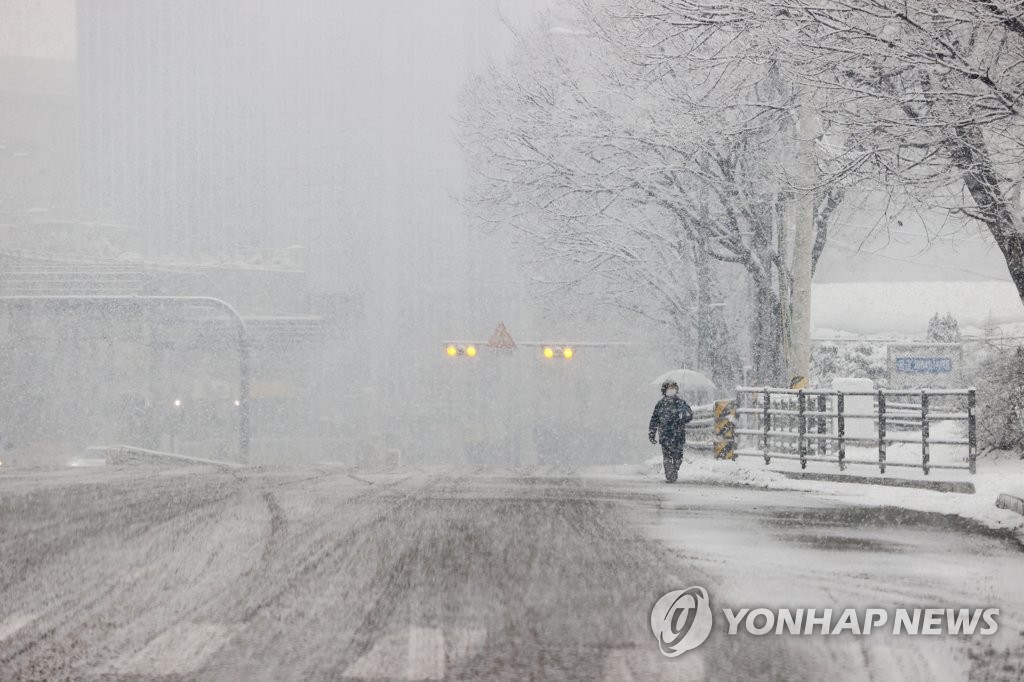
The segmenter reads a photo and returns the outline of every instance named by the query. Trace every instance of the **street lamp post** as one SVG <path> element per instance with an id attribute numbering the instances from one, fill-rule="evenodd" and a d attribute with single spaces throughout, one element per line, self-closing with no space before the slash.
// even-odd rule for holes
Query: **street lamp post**
<path id="1" fill-rule="evenodd" d="M 223 300 L 212 297 L 194 296 L 141 296 L 133 295 L 87 296 L 69 295 L 67 296 L 0 296 L 0 305 L 15 306 L 22 304 L 36 304 L 62 308 L 81 306 L 122 306 L 130 308 L 142 305 L 161 306 L 159 305 L 190 306 L 203 305 L 227 312 L 235 325 L 239 358 L 239 397 L 238 444 L 239 456 L 243 463 L 248 461 L 251 441 L 250 424 L 250 354 L 248 333 L 244 320 L 232 306 Z"/>

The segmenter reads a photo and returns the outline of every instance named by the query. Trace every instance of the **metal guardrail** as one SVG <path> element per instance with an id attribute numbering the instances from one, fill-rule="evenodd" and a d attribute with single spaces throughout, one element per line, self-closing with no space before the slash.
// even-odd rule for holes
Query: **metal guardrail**
<path id="1" fill-rule="evenodd" d="M 887 466 L 921 467 L 926 475 L 933 469 L 966 469 L 973 474 L 977 470 L 976 389 L 909 389 L 866 391 L 840 391 L 824 389 L 789 389 L 737 386 L 735 417 L 738 427 L 733 430 L 737 455 L 762 456 L 768 465 L 773 458 L 798 460 L 804 469 L 812 456 L 809 451 L 814 449 L 817 461 L 826 460 L 833 454 L 841 471 L 849 464 L 876 464 L 884 475 Z M 930 450 L 933 445 L 966 445 L 968 453 L 966 465 L 932 464 Z M 967 421 L 966 438 L 933 438 L 930 433 L 931 422 L 939 420 Z M 920 443 L 921 453 L 920 464 L 887 460 L 887 449 L 889 444 Z M 847 445 L 869 443 L 878 450 L 878 460 L 851 460 L 846 457 Z M 871 436 L 848 433 L 848 420 L 871 421 Z M 853 397 L 863 404 L 870 397 L 872 407 L 870 411 L 846 411 L 847 399 Z M 920 429 L 920 436 L 897 435 L 908 428 Z M 958 404 L 964 409 L 950 409 Z M 756 446 L 748 446 L 752 438 Z"/>
<path id="2" fill-rule="evenodd" d="M 121 444 L 106 446 L 89 446 L 86 450 L 87 454 L 94 455 L 101 455 L 107 465 L 148 464 L 187 464 L 210 465 L 221 467 L 236 468 L 243 466 L 238 463 L 188 456 L 175 453 L 153 450 L 130 445 Z"/>

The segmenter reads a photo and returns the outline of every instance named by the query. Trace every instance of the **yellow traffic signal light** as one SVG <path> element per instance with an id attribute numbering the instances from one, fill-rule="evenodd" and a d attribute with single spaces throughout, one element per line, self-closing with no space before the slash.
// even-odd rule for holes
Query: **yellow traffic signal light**
<path id="1" fill-rule="evenodd" d="M 542 350 L 543 357 L 547 359 L 552 359 L 556 357 L 561 357 L 567 360 L 573 359 L 575 353 L 574 348 L 567 346 L 544 346 Z"/>
<path id="2" fill-rule="evenodd" d="M 478 344 L 445 343 L 445 352 L 447 356 L 454 358 L 460 356 L 466 356 L 472 358 L 476 357 L 478 354 Z"/>

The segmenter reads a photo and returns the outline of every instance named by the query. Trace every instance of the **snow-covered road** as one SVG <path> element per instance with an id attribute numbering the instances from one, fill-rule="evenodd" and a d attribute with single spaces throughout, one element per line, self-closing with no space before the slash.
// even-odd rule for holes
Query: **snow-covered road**
<path id="1" fill-rule="evenodd" d="M 141 466 L 0 472 L 0 679 L 561 679 L 872 680 L 886 679 L 1017 680 L 1024 676 L 1024 596 L 1017 587 L 1024 572 L 1024 554 L 1011 538 L 942 516 L 836 502 L 798 492 L 654 483 L 650 480 L 583 476 L 549 470 L 472 472 L 432 469 L 401 472 L 358 472 L 330 466 L 284 469 L 154 468 Z M 721 621 L 703 646 L 676 659 L 663 658 L 649 626 L 650 608 L 663 593 L 695 584 L 708 588 L 714 608 L 1000 607 L 1000 633 L 993 637 L 866 637 L 727 636 Z"/>

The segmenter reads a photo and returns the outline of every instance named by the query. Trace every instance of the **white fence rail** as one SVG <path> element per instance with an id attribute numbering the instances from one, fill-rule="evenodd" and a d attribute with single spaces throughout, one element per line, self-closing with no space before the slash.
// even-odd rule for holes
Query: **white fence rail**
<path id="1" fill-rule="evenodd" d="M 768 465 L 773 458 L 798 460 L 805 469 L 809 460 L 834 460 L 842 471 L 849 464 L 876 464 L 882 474 L 888 466 L 921 467 L 926 475 L 933 469 L 965 469 L 975 474 L 977 453 L 975 389 L 937 389 L 857 391 L 841 391 L 822 389 L 788 389 L 737 386 L 735 442 L 737 456 L 749 455 L 762 456 Z M 931 461 L 931 448 L 935 445 L 966 446 L 967 464 L 936 464 Z M 889 445 L 907 443 L 919 444 L 921 462 L 890 461 L 886 455 Z M 965 437 L 934 437 L 931 433 L 932 422 L 949 420 L 966 422 Z M 862 446 L 866 444 L 877 450 L 877 460 L 847 459 L 847 446 Z"/>

